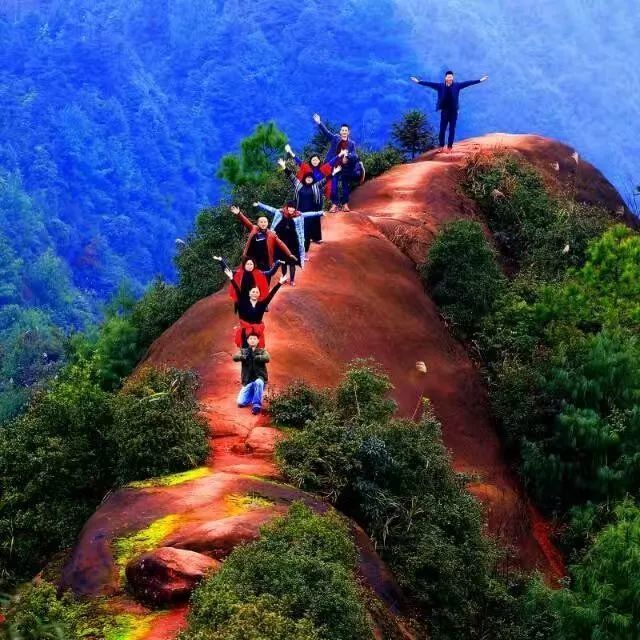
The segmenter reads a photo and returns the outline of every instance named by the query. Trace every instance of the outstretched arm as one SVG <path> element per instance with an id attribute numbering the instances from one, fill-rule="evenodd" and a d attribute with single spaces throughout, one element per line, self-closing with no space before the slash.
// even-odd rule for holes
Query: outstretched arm
<path id="1" fill-rule="evenodd" d="M 414 83 L 431 88 L 437 90 L 439 87 L 441 83 L 421 80 L 414 76 L 412 76 L 411 79 Z"/>
<path id="2" fill-rule="evenodd" d="M 275 215 L 278 211 L 279 210 L 275 208 L 260 202 L 255 202 L 254 206 L 273 215 Z"/>
<path id="3" fill-rule="evenodd" d="M 269 293 L 262 302 L 265 308 L 270 304 L 273 298 L 283 283 L 287 281 L 287 276 L 282 276 L 279 282 L 271 289 Z"/>
<path id="4" fill-rule="evenodd" d="M 324 211 L 322 210 L 318 210 L 320 211 L 308 212 L 301 212 L 301 216 L 306 219 L 307 218 L 318 217 L 324 215 Z"/>
<path id="5" fill-rule="evenodd" d="M 285 262 L 281 260 L 276 260 L 270 269 L 263 271 L 263 274 L 268 278 L 269 278 L 274 275 L 275 272 L 277 271 L 281 264 L 285 264 Z"/>
<path id="6" fill-rule="evenodd" d="M 488 75 L 485 75 L 480 78 L 481 79 L 468 81 L 460 82 L 459 85 L 461 89 L 462 89 L 484 82 L 488 79 Z"/>
<path id="7" fill-rule="evenodd" d="M 233 215 L 237 217 L 242 224 L 249 230 L 253 230 L 254 225 L 244 214 L 237 206 L 231 206 L 231 211 Z"/>
<path id="8" fill-rule="evenodd" d="M 285 145 L 285 152 L 293 159 L 297 166 L 299 166 L 302 164 L 302 160 L 296 155 L 289 144 Z"/>
<path id="9" fill-rule="evenodd" d="M 213 256 L 213 259 L 219 263 L 223 272 L 231 271 L 229 266 L 225 260 L 220 256 Z"/>

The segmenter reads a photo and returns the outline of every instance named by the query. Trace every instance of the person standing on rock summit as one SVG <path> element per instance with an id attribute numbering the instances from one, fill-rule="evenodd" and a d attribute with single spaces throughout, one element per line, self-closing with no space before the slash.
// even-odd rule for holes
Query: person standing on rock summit
<path id="1" fill-rule="evenodd" d="M 460 82 L 456 82 L 453 71 L 449 70 L 445 74 L 443 82 L 432 82 L 421 80 L 414 76 L 410 77 L 412 81 L 423 86 L 428 87 L 437 91 L 438 95 L 436 110 L 441 112 L 439 135 L 439 145 L 442 151 L 445 145 L 445 139 L 447 128 L 449 129 L 447 146 L 450 151 L 454 143 L 459 107 L 459 95 L 461 90 L 473 85 L 484 82 L 488 79 L 488 75 L 484 75 L 478 80 Z"/>
<path id="2" fill-rule="evenodd" d="M 252 413 L 255 415 L 260 413 L 262 408 L 262 401 L 265 387 L 268 381 L 267 364 L 271 359 L 266 350 L 258 346 L 259 338 L 254 332 L 247 336 L 247 347 L 241 349 L 233 356 L 233 360 L 241 363 L 241 379 L 242 387 L 237 398 L 238 407 L 252 406 Z"/>

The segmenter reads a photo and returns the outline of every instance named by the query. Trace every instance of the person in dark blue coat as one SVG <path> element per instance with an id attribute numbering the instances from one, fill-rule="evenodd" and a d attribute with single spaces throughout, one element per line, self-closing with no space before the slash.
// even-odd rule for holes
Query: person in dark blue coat
<path id="1" fill-rule="evenodd" d="M 323 122 L 318 114 L 314 114 L 313 119 L 330 143 L 326 158 L 334 159 L 343 168 L 338 174 L 334 174 L 332 180 L 331 194 L 332 206 L 329 213 L 337 212 L 339 208 L 346 212 L 350 211 L 349 206 L 351 183 L 364 180 L 364 168 L 357 155 L 355 142 L 350 137 L 350 127 L 346 124 L 341 125 L 339 133 L 335 133 L 329 130 Z"/>
<path id="2" fill-rule="evenodd" d="M 443 82 L 432 82 L 420 80 L 416 77 L 412 75 L 411 80 L 416 83 L 430 88 L 436 90 L 438 94 L 437 105 L 436 109 L 441 112 L 440 128 L 439 133 L 439 144 L 442 150 L 445 145 L 445 139 L 447 126 L 449 130 L 447 146 L 450 151 L 454 143 L 459 107 L 459 96 L 461 90 L 473 85 L 486 81 L 489 77 L 485 75 L 478 80 L 461 82 L 456 82 L 453 71 L 446 72 Z"/>

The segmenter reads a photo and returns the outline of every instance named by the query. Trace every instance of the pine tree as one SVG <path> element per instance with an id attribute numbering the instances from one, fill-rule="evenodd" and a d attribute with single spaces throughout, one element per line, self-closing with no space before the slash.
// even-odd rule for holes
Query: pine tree
<path id="1" fill-rule="evenodd" d="M 412 159 L 418 154 L 427 151 L 435 146 L 435 138 L 433 130 L 426 115 L 421 110 L 411 110 L 404 115 L 401 121 L 392 125 L 392 138 L 399 148 L 404 152 L 410 154 Z"/>

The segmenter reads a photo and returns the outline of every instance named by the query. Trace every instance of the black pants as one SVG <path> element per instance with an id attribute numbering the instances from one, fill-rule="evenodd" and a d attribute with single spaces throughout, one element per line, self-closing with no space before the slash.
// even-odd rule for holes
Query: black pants
<path id="1" fill-rule="evenodd" d="M 286 263 L 281 265 L 282 275 L 286 275 L 288 270 L 290 274 L 290 282 L 294 282 L 295 280 L 296 268 L 295 264 L 288 264 Z"/>
<path id="2" fill-rule="evenodd" d="M 444 147 L 445 143 L 445 135 L 447 127 L 449 127 L 448 142 L 448 147 L 452 148 L 454 142 L 458 113 L 457 111 L 446 110 L 442 110 L 441 115 L 439 135 L 439 143 L 440 147 Z"/>

